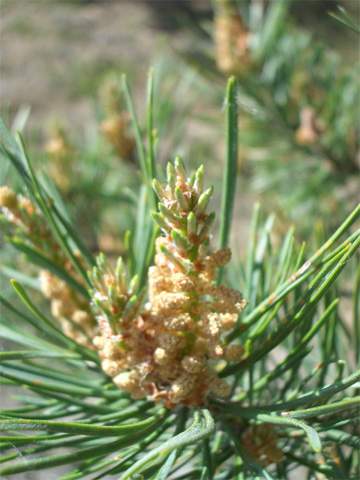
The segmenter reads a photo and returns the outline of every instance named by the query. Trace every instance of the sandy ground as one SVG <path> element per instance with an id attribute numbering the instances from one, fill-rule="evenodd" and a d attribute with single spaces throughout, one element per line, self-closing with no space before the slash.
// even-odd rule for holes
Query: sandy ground
<path id="1" fill-rule="evenodd" d="M 87 99 L 81 95 L 85 89 L 90 90 L 95 75 L 112 66 L 126 69 L 135 58 L 138 79 L 143 77 L 162 41 L 161 37 L 150 26 L 150 13 L 140 1 L 126 1 L 85 3 L 81 6 L 70 2 L 58 2 L 42 0 L 3 0 L 1 8 L 1 34 L 2 42 L 1 65 L 1 103 L 3 108 L 8 106 L 13 110 L 22 105 L 29 105 L 32 111 L 31 118 L 31 127 L 45 121 L 50 117 L 55 116 L 67 118 L 75 126 L 86 120 L 91 108 Z"/>

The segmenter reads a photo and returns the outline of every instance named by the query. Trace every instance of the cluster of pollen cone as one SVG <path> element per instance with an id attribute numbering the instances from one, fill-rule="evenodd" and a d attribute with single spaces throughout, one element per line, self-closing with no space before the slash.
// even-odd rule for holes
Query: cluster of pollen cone
<path id="1" fill-rule="evenodd" d="M 65 334 L 80 344 L 98 351 L 102 368 L 118 387 L 128 392 L 134 398 L 147 397 L 171 407 L 178 405 L 202 405 L 209 394 L 226 398 L 230 393 L 230 386 L 216 374 L 220 361 L 238 362 L 244 353 L 241 345 L 225 343 L 225 333 L 233 328 L 245 303 L 238 292 L 217 283 L 218 270 L 230 261 L 231 253 L 229 249 L 211 251 L 209 234 L 214 217 L 214 213 L 206 213 L 212 190 L 203 190 L 203 167 L 199 168 L 192 177 L 188 178 L 181 160 L 176 160 L 174 164 L 168 163 L 167 182 L 163 185 L 154 180 L 154 188 L 159 200 L 159 210 L 153 214 L 161 232 L 156 241 L 155 264 L 148 269 L 148 290 L 140 291 L 137 278 L 129 279 L 122 258 L 113 267 L 101 254 L 90 276 L 92 281 L 91 302 L 50 271 L 44 270 L 39 273 L 42 292 L 51 302 L 51 310 Z M 16 194 L 6 187 L 0 187 L 0 205 L 7 221 L 25 236 L 28 243 L 81 283 L 68 260 L 52 237 L 52 232 L 45 227 L 44 219 L 29 200 Z"/>
<path id="2" fill-rule="evenodd" d="M 43 257 L 47 258 L 60 270 L 72 277 L 77 281 L 81 282 L 73 266 L 55 240 L 44 218 L 34 205 L 27 197 L 17 194 L 6 186 L 1 186 L 0 191 L 0 208 L 3 213 L 6 223 L 15 228 L 14 243 L 30 247 Z M 79 293 L 72 288 L 62 279 L 50 271 L 43 269 L 39 273 L 40 287 L 43 295 L 50 300 L 52 314 L 65 334 L 79 344 L 93 349 L 92 340 L 96 326 L 96 321 L 93 316 L 88 301 Z"/>
<path id="3" fill-rule="evenodd" d="M 120 388 L 128 391 L 134 398 L 149 397 L 170 407 L 180 403 L 188 405 L 201 405 L 209 393 L 223 397 L 230 394 L 230 386 L 218 377 L 216 370 L 217 360 L 238 361 L 244 352 L 240 345 L 226 345 L 223 340 L 224 333 L 233 328 L 244 305 L 241 295 L 234 290 L 216 284 L 217 270 L 230 260 L 230 250 L 211 251 L 209 244 L 209 231 L 215 215 L 205 212 L 211 196 L 211 189 L 203 191 L 203 171 L 202 166 L 190 180 L 181 162 L 175 160 L 175 165 L 169 164 L 167 171 L 167 182 L 164 186 L 155 180 L 154 188 L 159 198 L 159 211 L 153 215 L 162 232 L 156 242 L 156 252 L 154 264 L 148 271 L 148 302 L 142 307 L 142 295 L 136 295 L 137 284 L 136 277 L 128 284 L 122 261 L 113 270 L 101 259 L 93 274 L 95 289 L 93 297 L 96 308 L 100 334 L 93 341 L 99 352 L 104 370 Z"/>

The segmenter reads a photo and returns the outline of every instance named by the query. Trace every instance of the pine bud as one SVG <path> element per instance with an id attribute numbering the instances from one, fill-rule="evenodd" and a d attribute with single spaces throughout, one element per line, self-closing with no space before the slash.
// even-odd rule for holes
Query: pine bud
<path id="1" fill-rule="evenodd" d="M 189 242 L 187 238 L 183 235 L 181 231 L 175 230 L 173 230 L 171 234 L 176 246 L 181 249 L 185 250 L 185 251 L 190 249 L 192 245 Z"/>
<path id="2" fill-rule="evenodd" d="M 196 235 L 197 233 L 197 222 L 195 214 L 192 212 L 191 211 L 188 215 L 187 220 L 187 232 L 189 236 L 192 235 Z"/>
<path id="3" fill-rule="evenodd" d="M 195 176 L 194 187 L 195 192 L 199 195 L 200 195 L 203 189 L 203 183 L 204 171 L 204 167 L 205 166 L 201 165 L 196 172 Z"/>
<path id="4" fill-rule="evenodd" d="M 178 217 L 168 208 L 164 205 L 163 204 L 159 204 L 159 209 L 160 213 L 164 216 L 165 220 L 166 218 L 169 222 L 174 223 L 178 223 L 179 221 Z"/>
<path id="5" fill-rule="evenodd" d="M 189 202 L 188 201 L 185 197 L 183 193 L 179 187 L 176 187 L 175 190 L 175 196 L 178 203 L 181 209 L 186 211 L 187 210 L 189 206 Z"/>
<path id="6" fill-rule="evenodd" d="M 169 228 L 162 214 L 161 214 L 157 212 L 152 212 L 151 214 L 153 219 L 158 225 L 160 228 L 166 232 Z"/>
<path id="7" fill-rule="evenodd" d="M 153 179 L 152 184 L 153 190 L 154 190 L 156 194 L 160 201 L 164 196 L 164 192 L 163 188 L 161 184 L 157 179 Z"/>
<path id="8" fill-rule="evenodd" d="M 177 156 L 175 159 L 174 163 L 176 175 L 179 176 L 184 182 L 186 179 L 186 172 L 184 164 L 180 156 Z"/>
<path id="9" fill-rule="evenodd" d="M 209 187 L 205 192 L 203 192 L 199 198 L 196 210 L 198 214 L 204 213 L 208 205 L 208 204 L 213 192 L 213 187 Z"/>
<path id="10" fill-rule="evenodd" d="M 176 185 L 176 174 L 175 169 L 172 163 L 170 162 L 168 162 L 167 167 L 167 181 L 170 188 L 173 193 L 174 193 Z"/>

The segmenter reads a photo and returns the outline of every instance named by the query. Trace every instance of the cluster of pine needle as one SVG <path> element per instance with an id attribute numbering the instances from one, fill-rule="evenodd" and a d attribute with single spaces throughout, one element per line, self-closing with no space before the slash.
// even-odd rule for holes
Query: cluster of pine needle
<path id="1" fill-rule="evenodd" d="M 233 76 L 228 82 L 225 101 L 226 147 L 221 206 L 210 213 L 212 188 L 205 188 L 207 173 L 201 165 L 192 176 L 178 158 L 168 166 L 166 179 L 156 156 L 153 75 L 149 76 L 146 129 L 142 129 L 136 117 L 131 96 L 126 89 L 141 180 L 133 192 L 140 199 L 124 241 L 124 253 L 116 263 L 100 254 L 97 259 L 68 213 L 66 204 L 46 177 L 35 170 L 20 134 L 14 137 L 2 122 L 0 126 L 2 164 L 18 175 L 21 193 L 3 185 L 0 191 L 4 243 L 20 254 L 15 268 L 5 264 L 0 271 L 11 280 L 12 291 L 5 286 L 0 298 L 2 308 L 0 335 L 6 342 L 6 350 L 0 352 L 1 388 L 16 398 L 14 405 L 0 411 L 1 477 L 32 471 L 67 466 L 55 475 L 63 480 L 112 478 L 131 479 L 291 479 L 304 474 L 309 478 L 356 479 L 360 471 L 359 440 L 360 372 L 356 367 L 360 354 L 360 275 L 353 258 L 359 255 L 360 230 L 355 228 L 360 216 L 360 205 L 340 221 L 327 240 L 316 248 L 297 243 L 293 228 L 280 239 L 274 232 L 274 215 L 264 218 L 260 207 L 255 205 L 247 251 L 243 261 L 228 248 L 234 214 L 241 214 L 241 205 L 235 205 L 238 153 L 238 82 Z M 343 291 L 352 298 L 354 308 L 344 310 Z M 24 268 L 23 256 L 33 265 Z M 211 226 L 216 218 L 219 233 Z"/>

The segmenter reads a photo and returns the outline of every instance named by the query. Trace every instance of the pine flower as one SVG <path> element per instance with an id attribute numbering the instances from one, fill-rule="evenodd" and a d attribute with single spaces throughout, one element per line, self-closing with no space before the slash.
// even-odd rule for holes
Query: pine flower
<path id="1" fill-rule="evenodd" d="M 99 91 L 100 102 L 105 112 L 105 119 L 101 122 L 100 129 L 103 135 L 112 146 L 119 157 L 126 160 L 131 160 L 135 145 L 135 141 L 129 131 L 129 118 L 128 113 L 124 110 L 119 88 L 119 80 L 117 76 L 111 75 L 102 84 Z"/>
<path id="2" fill-rule="evenodd" d="M 305 145 L 310 145 L 315 143 L 319 139 L 319 135 L 321 130 L 320 125 L 316 117 L 315 111 L 310 107 L 304 107 L 300 113 L 300 125 L 296 133 L 296 139 L 298 144 Z"/>
<path id="3" fill-rule="evenodd" d="M 219 70 L 226 74 L 238 74 L 248 69 L 251 62 L 249 47 L 250 34 L 240 15 L 232 8 L 226 7 L 221 7 L 215 15 L 214 34 L 216 63 Z"/>
<path id="4" fill-rule="evenodd" d="M 112 73 L 105 78 L 100 85 L 98 93 L 99 101 L 106 115 L 110 116 L 117 113 L 122 110 L 122 100 L 120 92 L 119 85 L 120 79 L 118 75 Z"/>
<path id="5" fill-rule="evenodd" d="M 63 281 L 47 270 L 41 270 L 39 275 L 41 290 L 44 296 L 50 300 L 51 304 L 51 312 L 54 318 L 56 318 L 64 333 L 78 343 L 87 347 L 93 349 L 92 340 L 96 328 L 96 324 L 89 308 L 88 302 L 83 298 Z"/>
<path id="6" fill-rule="evenodd" d="M 45 146 L 45 150 L 50 160 L 49 170 L 51 176 L 62 191 L 66 192 L 69 190 L 71 183 L 71 177 L 68 173 L 74 169 L 74 158 L 76 154 L 74 147 L 71 144 L 64 129 L 55 123 L 50 130 L 50 137 Z"/>
<path id="7" fill-rule="evenodd" d="M 133 138 L 129 132 L 129 118 L 127 112 L 121 112 L 103 120 L 100 126 L 101 131 L 107 140 L 113 147 L 120 158 L 127 160 L 130 160 L 134 149 L 135 143 Z"/>
<path id="8" fill-rule="evenodd" d="M 11 212 L 12 211 L 14 211 L 18 209 L 18 199 L 16 193 L 7 186 L 1 186 L 0 189 L 0 207 L 6 209 Z"/>
<path id="9" fill-rule="evenodd" d="M 55 240 L 42 215 L 28 198 L 18 195 L 6 186 L 1 186 L 0 191 L 0 207 L 4 214 L 7 223 L 11 230 L 26 243 L 63 269 L 81 283 L 81 279 L 77 278 L 76 273 Z M 93 348 L 91 340 L 94 334 L 96 323 L 91 313 L 87 300 L 83 298 L 63 281 L 47 270 L 41 270 L 39 275 L 41 290 L 45 297 L 51 301 L 51 313 L 58 321 L 64 333 L 81 345 Z"/>
<path id="10" fill-rule="evenodd" d="M 21 237 L 40 251 L 48 255 L 52 254 L 58 260 L 63 257 L 46 224 L 43 217 L 29 199 L 12 191 L 8 186 L 0 186 L 0 207 L 7 223 L 8 227 Z"/>
<path id="11" fill-rule="evenodd" d="M 258 425 L 251 426 L 242 434 L 242 442 L 244 447 L 251 456 L 253 458 L 257 460 L 259 464 L 265 467 L 274 463 L 280 463 L 284 457 L 282 450 L 278 446 L 278 439 L 274 428 L 268 424 Z"/>

